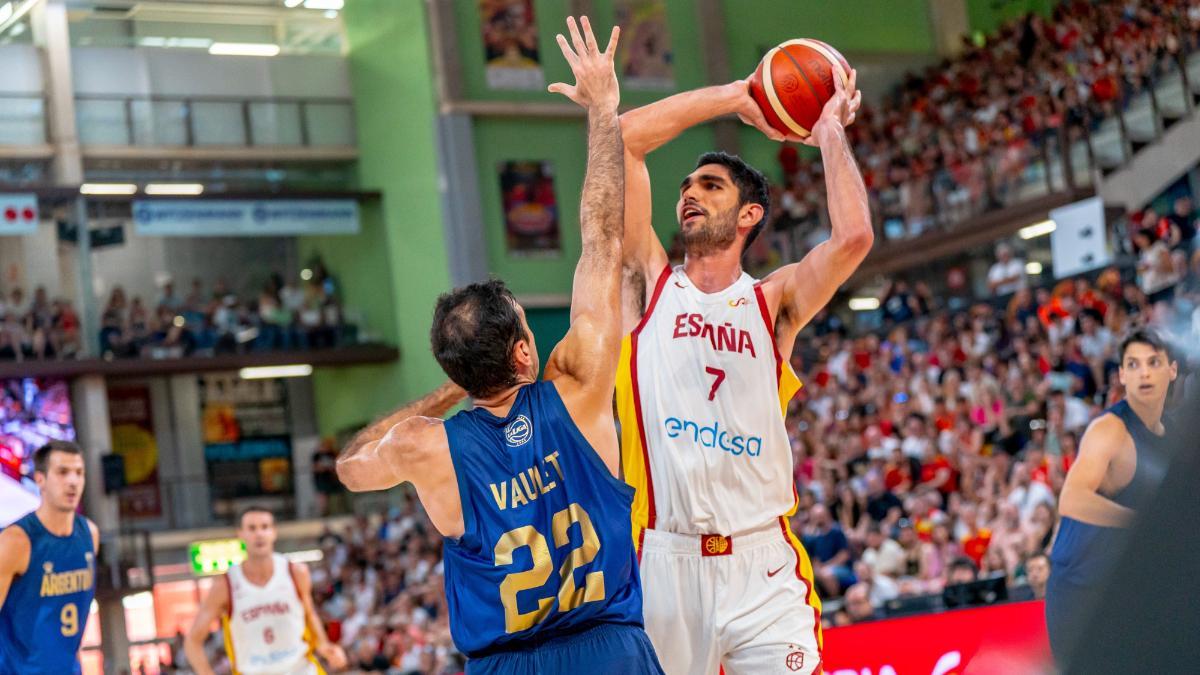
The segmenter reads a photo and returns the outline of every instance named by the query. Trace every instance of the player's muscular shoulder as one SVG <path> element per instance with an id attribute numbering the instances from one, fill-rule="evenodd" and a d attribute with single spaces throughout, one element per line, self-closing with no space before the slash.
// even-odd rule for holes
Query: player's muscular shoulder
<path id="1" fill-rule="evenodd" d="M 26 570 L 31 552 L 31 543 L 25 531 L 19 527 L 9 526 L 0 533 L 0 574 L 10 575 L 23 574 Z"/>

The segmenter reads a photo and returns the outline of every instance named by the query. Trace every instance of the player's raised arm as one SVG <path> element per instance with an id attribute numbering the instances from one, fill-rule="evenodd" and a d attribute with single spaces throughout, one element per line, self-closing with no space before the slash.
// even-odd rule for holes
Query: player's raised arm
<path id="1" fill-rule="evenodd" d="M 1128 433 L 1119 418 L 1111 414 L 1099 417 L 1089 426 L 1080 442 L 1078 455 L 1066 477 L 1060 497 L 1059 508 L 1061 514 L 1089 524 L 1111 527 L 1127 527 L 1134 515 L 1133 511 L 1100 494 L 1100 490 L 1115 453 L 1129 442 Z"/>
<path id="2" fill-rule="evenodd" d="M 831 298 L 840 286 L 848 280 L 870 251 L 874 238 L 866 188 L 846 136 L 845 127 L 853 122 L 861 101 L 861 93 L 856 90 L 856 72 L 852 70 L 846 84 L 834 76 L 836 93 L 826 104 L 810 135 L 803 142 L 820 148 L 825 176 L 831 224 L 831 238 L 818 245 L 799 262 L 782 267 L 767 278 L 765 291 L 779 298 L 772 306 L 776 311 L 777 340 L 782 353 L 789 354 L 796 335 Z"/>
<path id="3" fill-rule="evenodd" d="M 624 178 L 621 130 L 617 115 L 619 92 L 613 63 L 619 31 L 614 28 L 606 51 L 599 50 L 588 19 L 583 17 L 582 34 L 572 17 L 568 19 L 570 42 L 560 34 L 557 39 L 577 81 L 574 86 L 558 83 L 551 85 L 550 90 L 561 93 L 588 110 L 588 157 L 580 208 L 582 252 L 575 271 L 571 304 L 571 328 L 551 355 L 546 372 L 547 379 L 565 378 L 578 386 L 588 403 L 610 408 L 621 338 L 620 295 Z"/>
<path id="4" fill-rule="evenodd" d="M 395 411 L 361 431 L 344 449 L 337 460 L 337 475 L 350 491 L 364 491 L 388 489 L 408 480 L 406 472 L 413 468 L 411 460 L 427 440 L 426 433 L 430 427 L 441 425 L 440 418 L 466 397 L 466 392 L 455 383 L 448 381 L 427 395 Z"/>
<path id="5" fill-rule="evenodd" d="M 749 94 L 747 78 L 726 84 L 682 92 L 622 114 L 620 118 L 625 148 L 625 228 L 623 256 L 629 283 L 625 290 L 638 292 L 636 317 L 626 314 L 626 330 L 640 318 L 640 310 L 654 278 L 668 262 L 667 254 L 652 227 L 651 185 L 646 164 L 646 156 L 690 128 L 724 115 L 736 115 L 744 122 L 759 129 L 772 140 L 801 140 L 797 137 L 786 137 L 769 125 L 760 109 Z"/>

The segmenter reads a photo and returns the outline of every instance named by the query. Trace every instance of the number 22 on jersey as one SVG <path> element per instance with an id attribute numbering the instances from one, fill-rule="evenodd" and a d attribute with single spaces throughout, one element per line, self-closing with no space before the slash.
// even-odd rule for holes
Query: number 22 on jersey
<path id="1" fill-rule="evenodd" d="M 546 538 L 530 524 L 506 532 L 497 542 L 494 549 L 495 565 L 500 566 L 513 565 L 513 553 L 524 546 L 529 548 L 533 564 L 532 569 L 508 574 L 500 584 L 501 599 L 504 606 L 506 632 L 510 634 L 526 630 L 543 621 L 549 616 L 554 597 L 539 598 L 537 608 L 523 613 L 519 610 L 517 596 L 519 592 L 542 587 L 549 579 L 553 565 Z M 592 562 L 600 548 L 600 542 L 589 516 L 579 504 L 574 503 L 554 515 L 552 522 L 555 549 L 562 549 L 570 544 L 570 527 L 578 522 L 582 541 L 563 561 L 559 571 L 561 581 L 558 592 L 559 612 L 567 612 L 585 603 L 603 600 L 606 596 L 602 570 L 585 574 L 584 588 L 577 588 L 574 575 L 577 569 Z"/>

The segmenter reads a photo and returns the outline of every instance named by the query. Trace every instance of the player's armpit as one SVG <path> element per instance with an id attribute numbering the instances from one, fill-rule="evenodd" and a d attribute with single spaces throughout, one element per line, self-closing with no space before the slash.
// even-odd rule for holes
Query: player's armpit
<path id="1" fill-rule="evenodd" d="M 25 572 L 28 566 L 31 550 L 30 540 L 24 531 L 20 527 L 11 526 L 0 532 L 0 606 L 2 608 L 15 577 Z"/>

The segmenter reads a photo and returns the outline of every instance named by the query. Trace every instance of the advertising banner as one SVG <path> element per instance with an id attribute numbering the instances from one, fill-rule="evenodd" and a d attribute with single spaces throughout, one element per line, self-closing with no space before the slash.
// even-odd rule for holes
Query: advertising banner
<path id="1" fill-rule="evenodd" d="M 907 618 L 877 621 L 825 630 L 824 671 L 827 675 L 994 675 L 1020 673 L 1032 675 L 1049 672 L 1050 655 L 1042 600 L 944 612 Z"/>
<path id="2" fill-rule="evenodd" d="M 131 206 L 136 234 L 146 236 L 266 236 L 320 234 L 358 234 L 360 226 L 359 204 L 353 199 L 331 200 L 280 200 L 135 200 Z"/>
<path id="3" fill-rule="evenodd" d="M 158 449 L 154 431 L 149 387 L 142 385 L 113 387 L 108 390 L 108 400 L 113 451 L 124 458 L 125 476 L 125 487 L 120 494 L 120 516 L 133 518 L 156 517 L 163 513 L 158 471 Z"/>

